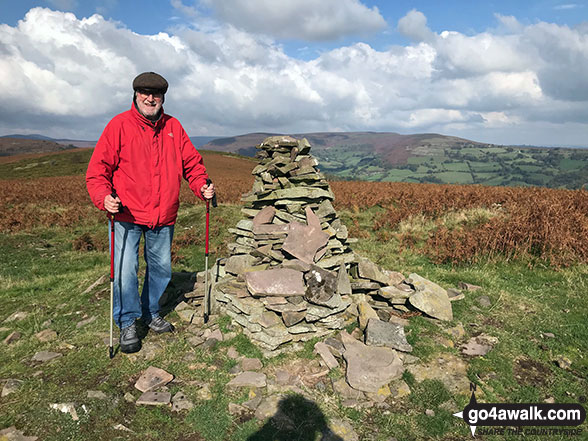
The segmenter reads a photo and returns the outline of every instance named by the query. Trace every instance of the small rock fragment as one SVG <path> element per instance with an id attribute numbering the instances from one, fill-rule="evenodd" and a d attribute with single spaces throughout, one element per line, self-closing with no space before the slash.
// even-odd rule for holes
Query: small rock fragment
<path id="1" fill-rule="evenodd" d="M 17 341 L 21 338 L 21 333 L 17 331 L 15 331 L 11 333 L 4 339 L 3 343 L 7 345 L 9 345 Z"/>
<path id="2" fill-rule="evenodd" d="M 1 393 L 1 397 L 4 397 L 13 393 L 17 392 L 20 388 L 23 382 L 22 380 L 14 379 L 8 379 L 5 383 Z"/>
<path id="3" fill-rule="evenodd" d="M 41 342 L 49 342 L 55 340 L 57 337 L 57 333 L 53 330 L 49 329 L 45 329 L 35 334 L 35 335 L 37 339 Z"/>
<path id="4" fill-rule="evenodd" d="M 46 351 L 41 351 L 39 352 L 38 352 L 33 356 L 32 361 L 39 362 L 47 362 L 60 357 L 63 355 L 60 353 L 58 353 Z"/>
<path id="5" fill-rule="evenodd" d="M 63 413 L 67 413 L 71 416 L 73 421 L 78 421 L 79 419 L 77 412 L 75 408 L 74 403 L 53 403 L 55 404 L 50 404 L 50 408 L 53 409 L 61 411 Z"/>

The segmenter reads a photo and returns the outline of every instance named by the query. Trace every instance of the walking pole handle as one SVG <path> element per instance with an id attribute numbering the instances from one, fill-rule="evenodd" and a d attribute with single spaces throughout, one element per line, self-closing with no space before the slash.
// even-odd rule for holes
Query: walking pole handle
<path id="1" fill-rule="evenodd" d="M 212 206 L 216 208 L 217 206 L 217 200 L 216 193 L 215 193 L 212 199 Z M 207 186 L 211 184 L 212 184 L 212 182 L 210 178 L 207 178 L 206 183 Z"/>

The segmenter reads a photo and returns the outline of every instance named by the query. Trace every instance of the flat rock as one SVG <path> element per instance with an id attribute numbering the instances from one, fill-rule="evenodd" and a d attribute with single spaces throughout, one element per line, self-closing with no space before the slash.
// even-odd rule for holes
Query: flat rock
<path id="1" fill-rule="evenodd" d="M 241 368 L 245 371 L 254 371 L 259 370 L 263 368 L 263 365 L 261 361 L 257 358 L 250 358 L 244 357 L 246 358 L 241 359 Z"/>
<path id="2" fill-rule="evenodd" d="M 328 346 L 323 342 L 317 342 L 314 347 L 314 351 L 321 357 L 325 364 L 329 369 L 333 369 L 339 367 L 339 363 L 331 352 Z"/>
<path id="3" fill-rule="evenodd" d="M 372 346 L 385 346 L 405 352 L 412 352 L 412 347 L 405 338 L 404 327 L 393 323 L 382 321 L 371 317 L 366 328 L 366 333 L 365 344 Z"/>
<path id="4" fill-rule="evenodd" d="M 337 292 L 341 295 L 351 295 L 352 293 L 351 283 L 350 282 L 348 273 L 344 264 L 340 264 L 337 276 Z"/>
<path id="5" fill-rule="evenodd" d="M 190 411 L 194 406 L 193 402 L 187 398 L 183 392 L 179 391 L 171 399 L 172 407 L 172 411 L 176 412 L 180 412 L 184 410 Z"/>
<path id="6" fill-rule="evenodd" d="M 239 255 L 234 255 L 228 258 L 225 265 L 225 271 L 232 274 L 238 275 L 244 273 L 246 269 L 251 267 L 257 262 L 257 258 L 248 254 L 241 254 Z"/>
<path id="7" fill-rule="evenodd" d="M 47 362 L 53 360 L 57 358 L 62 357 L 62 354 L 60 353 L 45 351 L 41 351 L 37 353 L 32 357 L 32 361 L 39 362 Z"/>
<path id="8" fill-rule="evenodd" d="M 307 311 L 307 315 L 304 319 L 308 322 L 314 322 L 344 311 L 350 305 L 350 301 L 340 299 L 339 306 L 335 308 L 309 304 Z"/>
<path id="9" fill-rule="evenodd" d="M 167 384 L 173 380 L 174 376 L 162 369 L 151 366 L 143 372 L 141 376 L 135 384 L 135 388 L 136 388 L 142 392 L 146 392 L 151 391 L 166 384 Z"/>
<path id="10" fill-rule="evenodd" d="M 266 375 L 262 373 L 250 371 L 245 371 L 240 374 L 236 377 L 231 380 L 227 385 L 235 387 L 266 387 Z"/>
<path id="11" fill-rule="evenodd" d="M 275 312 L 271 311 L 263 311 L 259 317 L 257 321 L 262 327 L 267 328 L 278 325 L 278 324 L 283 323 L 282 322 L 280 318 Z"/>
<path id="12" fill-rule="evenodd" d="M 390 276 L 389 278 L 378 265 L 368 259 L 360 258 L 358 264 L 358 270 L 360 278 L 368 279 L 379 283 L 383 285 L 388 285 L 390 280 Z"/>
<path id="13" fill-rule="evenodd" d="M 402 273 L 395 271 L 391 271 L 384 269 L 382 271 L 388 278 L 388 285 L 395 286 L 401 284 L 405 279 L 404 275 Z"/>
<path id="14" fill-rule="evenodd" d="M 377 392 L 379 388 L 402 375 L 404 367 L 397 353 L 392 349 L 384 347 L 370 347 L 356 340 L 346 332 L 342 332 L 341 336 L 345 349 L 343 356 L 347 363 L 346 377 L 347 381 L 351 387 L 366 392 Z"/>
<path id="15" fill-rule="evenodd" d="M 492 349 L 494 345 L 498 343 L 498 338 L 484 334 L 480 334 L 480 335 L 470 338 L 467 343 L 464 344 L 461 349 L 462 354 L 472 356 L 481 356 L 485 355 Z"/>
<path id="16" fill-rule="evenodd" d="M 295 325 L 305 319 L 306 311 L 304 310 L 302 311 L 286 311 L 282 313 L 282 319 L 284 323 L 287 327 L 290 327 Z"/>
<path id="17" fill-rule="evenodd" d="M 169 392 L 161 391 L 147 391 L 140 396 L 136 402 L 137 405 L 145 405 L 164 406 L 169 404 L 171 400 L 171 395 Z"/>
<path id="18" fill-rule="evenodd" d="M 281 249 L 284 251 L 305 263 L 312 264 L 315 260 L 315 256 L 319 250 L 328 244 L 329 234 L 323 232 L 320 227 L 304 225 L 297 222 L 291 222 L 288 234 Z"/>
<path id="19" fill-rule="evenodd" d="M 49 342 L 54 340 L 58 337 L 56 331 L 49 329 L 45 329 L 35 334 L 35 337 L 41 342 Z"/>
<path id="20" fill-rule="evenodd" d="M 420 383 L 424 380 L 428 379 L 441 381 L 452 394 L 469 394 L 469 382 L 467 374 L 467 365 L 465 361 L 455 355 L 448 353 L 441 353 L 438 357 L 426 364 L 415 364 L 407 366 L 407 370 L 414 376 L 416 381 Z"/>
<path id="21" fill-rule="evenodd" d="M 255 296 L 292 296 L 296 295 L 303 296 L 306 292 L 306 288 L 304 284 L 302 272 L 291 269 L 285 268 L 245 273 L 245 278 L 249 292 Z"/>
<path id="22" fill-rule="evenodd" d="M 453 319 L 452 308 L 446 290 L 414 273 L 408 277 L 409 282 L 414 286 L 416 291 L 409 299 L 410 304 L 417 309 L 434 318 L 449 321 Z"/>
<path id="23" fill-rule="evenodd" d="M 253 227 L 255 227 L 264 224 L 270 224 L 273 220 L 275 215 L 276 209 L 272 206 L 267 206 L 257 213 L 253 219 Z"/>
<path id="24" fill-rule="evenodd" d="M 379 289 L 379 294 L 383 297 L 387 299 L 396 299 L 405 301 L 407 299 L 414 293 L 410 291 L 408 292 L 399 288 L 395 286 L 384 286 Z"/>

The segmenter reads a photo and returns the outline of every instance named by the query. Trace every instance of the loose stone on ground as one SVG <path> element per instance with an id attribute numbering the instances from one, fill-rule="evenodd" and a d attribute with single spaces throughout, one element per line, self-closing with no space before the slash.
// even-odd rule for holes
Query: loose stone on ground
<path id="1" fill-rule="evenodd" d="M 162 369 L 151 366 L 145 370 L 135 384 L 135 388 L 142 392 L 146 392 L 151 391 L 171 382 L 175 378 L 171 374 L 167 372 Z"/>
<path id="2" fill-rule="evenodd" d="M 63 354 L 54 352 L 46 351 L 39 351 L 33 356 L 31 360 L 35 362 L 40 362 L 42 363 L 50 361 L 63 356 Z"/>
<path id="3" fill-rule="evenodd" d="M 169 392 L 161 391 L 149 391 L 143 393 L 136 402 L 137 405 L 150 405 L 157 406 L 168 405 L 171 400 L 171 395 Z"/>

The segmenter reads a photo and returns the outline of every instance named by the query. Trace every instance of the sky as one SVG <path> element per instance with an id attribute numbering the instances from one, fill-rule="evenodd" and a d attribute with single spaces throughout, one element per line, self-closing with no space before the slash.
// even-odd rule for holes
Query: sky
<path id="1" fill-rule="evenodd" d="M 557 146 L 588 146 L 588 0 L 450 0 L 83 0 L 0 0 L 0 135 L 37 133 L 56 138 L 96 140 L 111 117 L 131 108 L 133 78 L 141 72 L 156 71 L 170 82 L 164 105 L 165 112 L 178 118 L 190 136 L 228 136 L 254 132 L 297 133 L 324 131 L 368 131 L 410 133 L 440 133 L 488 143 Z"/>

